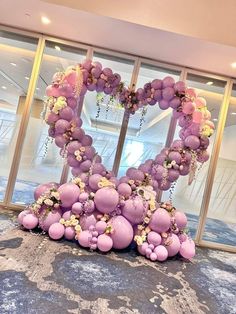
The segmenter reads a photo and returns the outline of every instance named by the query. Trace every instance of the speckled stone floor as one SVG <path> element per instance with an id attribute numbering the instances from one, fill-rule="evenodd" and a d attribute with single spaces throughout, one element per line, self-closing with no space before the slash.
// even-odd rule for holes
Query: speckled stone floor
<path id="1" fill-rule="evenodd" d="M 0 314 L 55 313 L 80 313 L 84 314 L 95 313 L 107 314 L 114 313 L 142 313 L 146 314 L 159 313 L 179 314 L 216 313 L 236 313 L 236 255 L 218 251 L 198 248 L 196 258 L 191 262 L 187 262 L 178 258 L 171 259 L 164 263 L 153 263 L 138 255 L 134 249 L 118 252 L 112 252 L 106 255 L 80 249 L 76 243 L 67 242 L 63 240 L 56 242 L 50 240 L 47 236 L 34 234 L 22 230 L 16 225 L 14 212 L 1 210 L 0 217 Z"/>

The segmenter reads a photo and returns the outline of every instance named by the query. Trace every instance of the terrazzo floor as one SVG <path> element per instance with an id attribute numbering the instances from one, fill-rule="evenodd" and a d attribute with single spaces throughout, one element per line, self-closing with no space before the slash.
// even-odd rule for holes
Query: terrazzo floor
<path id="1" fill-rule="evenodd" d="M 174 314 L 189 313 L 196 314 L 200 313 L 221 314 L 236 313 L 236 254 L 199 248 L 193 261 L 188 262 L 178 257 L 169 260 L 163 263 L 153 263 L 138 255 L 134 248 L 119 252 L 112 252 L 106 255 L 80 249 L 76 243 L 71 243 L 63 240 L 55 242 L 45 236 L 24 231 L 17 225 L 15 212 L 1 209 L 0 214 L 0 314 L 76 313 L 88 314 L 93 313 L 106 314 L 121 313 L 141 313 L 145 314 L 162 313 Z"/>

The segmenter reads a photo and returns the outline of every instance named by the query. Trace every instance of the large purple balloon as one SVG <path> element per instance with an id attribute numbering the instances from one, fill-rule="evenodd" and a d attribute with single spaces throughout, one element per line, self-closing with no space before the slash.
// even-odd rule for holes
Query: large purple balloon
<path id="1" fill-rule="evenodd" d="M 54 210 L 50 212 L 44 217 L 39 220 L 39 225 L 43 231 L 48 231 L 49 227 L 54 223 L 59 222 L 59 221 L 61 218 L 61 211 L 59 210 Z"/>
<path id="2" fill-rule="evenodd" d="M 99 189 L 95 194 L 94 200 L 96 207 L 100 212 L 105 213 L 109 213 L 116 209 L 117 204 L 118 206 L 119 199 L 119 195 L 117 191 L 113 188 L 108 187 L 104 187 L 104 188 Z"/>
<path id="3" fill-rule="evenodd" d="M 71 207 L 78 199 L 80 193 L 80 189 L 79 188 L 76 184 L 72 183 L 65 183 L 59 187 L 58 191 L 60 195 L 60 199 L 63 207 Z"/>
<path id="4" fill-rule="evenodd" d="M 170 217 L 169 213 L 164 209 L 162 208 L 158 208 L 154 213 L 151 218 L 149 225 L 152 230 L 157 232 L 159 233 L 166 232 L 170 227 L 171 220 Z"/>
<path id="5" fill-rule="evenodd" d="M 142 222 L 145 216 L 147 209 L 147 207 L 142 198 L 138 196 L 133 199 L 129 199 L 125 201 L 125 204 L 122 210 L 122 212 L 123 216 L 129 220 L 132 224 L 138 224 Z"/>
<path id="6" fill-rule="evenodd" d="M 133 239 L 133 230 L 132 226 L 127 219 L 122 216 L 119 215 L 114 217 L 109 221 L 113 229 L 113 234 L 112 232 L 111 237 L 113 241 L 113 248 L 118 249 L 123 249 L 129 246 Z"/>

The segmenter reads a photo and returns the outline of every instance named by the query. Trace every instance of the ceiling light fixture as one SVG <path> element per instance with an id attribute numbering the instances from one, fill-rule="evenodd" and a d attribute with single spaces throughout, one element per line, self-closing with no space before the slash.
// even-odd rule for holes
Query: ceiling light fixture
<path id="1" fill-rule="evenodd" d="M 11 62 L 10 64 L 13 66 L 16 66 L 16 63 Z"/>
<path id="2" fill-rule="evenodd" d="M 211 81 L 209 81 L 205 84 L 209 85 L 213 85 L 213 82 Z"/>
<path id="3" fill-rule="evenodd" d="M 50 24 L 51 22 L 51 20 L 45 16 L 42 16 L 41 18 L 41 22 L 46 25 Z"/>
<path id="4" fill-rule="evenodd" d="M 27 76 L 24 77 L 26 78 L 24 79 L 29 80 L 29 77 Z"/>
<path id="5" fill-rule="evenodd" d="M 236 112 L 232 112 L 231 115 L 236 115 Z"/>
<path id="6" fill-rule="evenodd" d="M 8 88 L 6 86 L 2 86 L 2 89 L 6 90 Z"/>
<path id="7" fill-rule="evenodd" d="M 56 50 L 60 51 L 62 49 L 60 47 L 56 45 L 55 48 Z"/>
<path id="8" fill-rule="evenodd" d="M 234 68 L 236 68 L 236 62 L 232 62 L 234 63 L 231 63 L 231 67 Z"/>
<path id="9" fill-rule="evenodd" d="M 39 90 L 41 88 L 37 87 L 36 86 L 36 90 Z"/>
<path id="10" fill-rule="evenodd" d="M 213 121 L 218 121 L 218 119 L 217 118 L 213 118 Z"/>

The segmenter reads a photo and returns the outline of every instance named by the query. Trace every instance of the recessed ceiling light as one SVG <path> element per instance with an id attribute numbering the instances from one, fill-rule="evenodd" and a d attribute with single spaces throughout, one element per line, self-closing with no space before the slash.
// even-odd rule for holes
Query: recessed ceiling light
<path id="1" fill-rule="evenodd" d="M 232 112 L 231 115 L 236 115 L 236 112 Z"/>
<path id="2" fill-rule="evenodd" d="M 218 121 L 218 119 L 217 118 L 213 118 L 213 121 Z"/>
<path id="3" fill-rule="evenodd" d="M 39 90 L 41 88 L 36 87 L 36 90 Z"/>
<path id="4" fill-rule="evenodd" d="M 56 50 L 60 51 L 62 49 L 60 47 L 56 45 L 55 48 Z"/>
<path id="5" fill-rule="evenodd" d="M 10 64 L 13 66 L 16 66 L 16 63 L 11 62 Z"/>
<path id="6" fill-rule="evenodd" d="M 46 25 L 50 24 L 51 22 L 51 20 L 45 16 L 42 16 L 41 18 L 41 22 Z"/>
<path id="7" fill-rule="evenodd" d="M 209 81 L 205 84 L 209 85 L 213 85 L 213 82 L 211 81 Z"/>
<path id="8" fill-rule="evenodd" d="M 29 80 L 29 77 L 27 76 L 24 77 L 26 78 L 24 79 Z"/>
<path id="9" fill-rule="evenodd" d="M 8 88 L 5 86 L 1 86 L 2 89 L 6 90 Z"/>
<path id="10" fill-rule="evenodd" d="M 232 62 L 234 63 L 231 63 L 231 67 L 234 68 L 236 68 L 236 62 Z"/>

